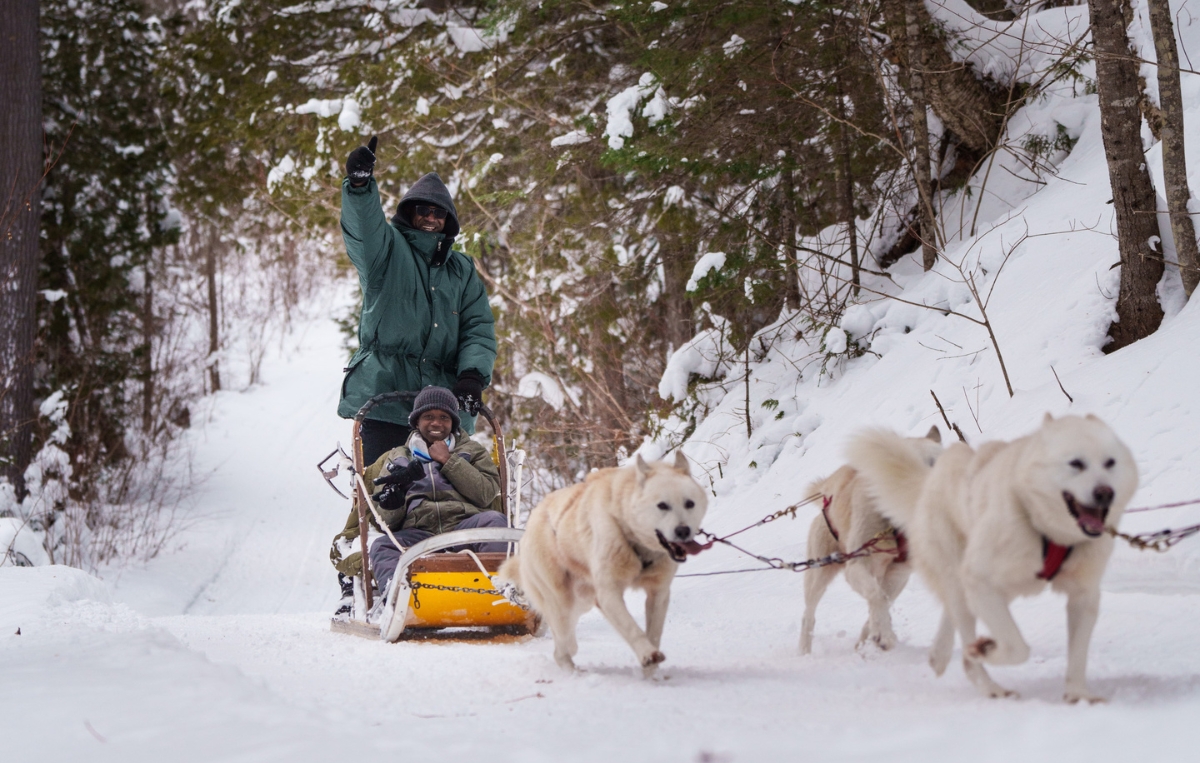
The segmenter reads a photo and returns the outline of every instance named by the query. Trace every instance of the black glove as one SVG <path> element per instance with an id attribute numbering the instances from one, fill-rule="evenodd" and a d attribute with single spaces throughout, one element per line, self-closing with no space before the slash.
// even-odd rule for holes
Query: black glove
<path id="1" fill-rule="evenodd" d="M 373 136 L 367 146 L 360 146 L 351 152 L 346 162 L 346 170 L 352 186 L 359 187 L 366 185 L 372 175 L 376 159 L 375 152 L 378 141 L 377 136 Z"/>
<path id="2" fill-rule="evenodd" d="M 461 411 L 473 416 L 478 415 L 482 402 L 481 398 L 483 387 L 483 377 L 477 371 L 469 369 L 460 373 L 452 390 L 458 402 Z"/>
<path id="3" fill-rule="evenodd" d="M 409 485 L 425 476 L 422 464 L 414 458 L 406 465 L 400 465 L 396 462 L 390 462 L 387 467 L 388 474 L 379 477 L 374 480 L 374 485 L 403 486 L 406 490 Z"/>
<path id="4" fill-rule="evenodd" d="M 375 494 L 374 499 L 381 507 L 391 510 L 402 508 L 406 505 L 406 495 L 411 484 L 424 476 L 424 470 L 420 462 L 414 460 L 405 466 L 400 466 L 394 462 L 388 464 L 388 474 L 374 480 L 374 484 L 384 486 L 383 490 Z"/>

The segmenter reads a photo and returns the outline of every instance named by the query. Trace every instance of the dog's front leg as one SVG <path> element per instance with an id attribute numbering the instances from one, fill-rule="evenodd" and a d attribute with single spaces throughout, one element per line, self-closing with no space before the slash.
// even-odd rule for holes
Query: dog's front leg
<path id="1" fill-rule="evenodd" d="M 603 615 L 619 634 L 624 638 L 634 651 L 645 672 L 649 675 L 665 658 L 639 626 L 626 607 L 621 586 L 610 581 L 597 583 L 596 590 L 597 604 Z"/>
<path id="2" fill-rule="evenodd" d="M 1068 659 L 1064 699 L 1072 704 L 1082 700 L 1094 703 L 1105 701 L 1104 698 L 1091 694 L 1086 687 L 1086 669 L 1091 636 L 1098 617 L 1100 593 L 1099 588 L 1072 590 L 1068 592 L 1067 610 L 1068 630 Z"/>
<path id="3" fill-rule="evenodd" d="M 646 635 L 656 649 L 660 648 L 670 596 L 669 584 L 647 589 L 645 607 Z"/>
<path id="4" fill-rule="evenodd" d="M 969 643 L 964 642 L 964 652 L 973 659 L 999 665 L 1023 664 L 1029 658 L 1030 650 L 1009 610 L 1008 601 L 1001 591 L 984 579 L 968 570 L 964 570 L 963 582 L 969 608 L 985 623 L 991 633 L 991 637 L 981 637 Z"/>

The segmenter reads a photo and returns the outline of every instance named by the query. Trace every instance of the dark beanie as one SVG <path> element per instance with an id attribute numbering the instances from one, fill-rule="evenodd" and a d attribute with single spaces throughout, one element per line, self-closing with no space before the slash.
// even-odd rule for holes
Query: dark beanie
<path id="1" fill-rule="evenodd" d="M 457 400 L 453 393 L 447 388 L 432 386 L 427 386 L 419 392 L 413 403 L 413 410 L 409 417 L 409 424 L 413 429 L 417 429 L 417 423 L 422 413 L 432 410 L 442 410 L 450 415 L 455 430 L 460 429 L 461 423 L 458 413 L 459 409 Z"/>

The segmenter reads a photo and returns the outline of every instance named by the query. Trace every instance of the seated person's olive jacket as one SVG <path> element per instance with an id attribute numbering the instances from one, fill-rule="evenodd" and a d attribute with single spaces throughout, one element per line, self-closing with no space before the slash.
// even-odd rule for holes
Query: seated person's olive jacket
<path id="1" fill-rule="evenodd" d="M 402 508 L 391 510 L 375 506 L 392 531 L 415 528 L 437 534 L 454 530 L 461 521 L 471 515 L 498 508 L 500 493 L 499 470 L 485 447 L 458 431 L 450 458 L 445 465 L 425 464 L 425 477 L 413 483 L 407 492 L 406 504 Z M 358 539 L 358 514 L 352 509 L 343 531 L 335 538 L 331 552 L 331 561 L 340 572 L 353 577 L 361 574 L 361 555 Z M 412 457 L 407 447 L 401 446 L 387 452 L 364 471 L 365 482 L 375 495 L 382 489 L 374 485 L 374 479 L 385 473 L 388 462 L 395 461 L 403 468 Z M 374 515 L 369 513 L 368 518 L 372 526 L 380 529 Z"/>

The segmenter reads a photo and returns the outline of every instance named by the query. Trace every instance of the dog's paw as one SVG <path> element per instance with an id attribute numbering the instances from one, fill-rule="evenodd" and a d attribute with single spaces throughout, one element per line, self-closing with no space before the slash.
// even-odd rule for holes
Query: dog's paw
<path id="1" fill-rule="evenodd" d="M 564 654 L 555 654 L 555 662 L 563 669 L 567 671 L 573 672 L 577 670 L 572 658 L 569 654 L 562 653 Z"/>
<path id="2" fill-rule="evenodd" d="M 987 637 L 978 638 L 968 646 L 966 652 L 968 657 L 974 660 L 981 661 L 987 659 L 988 655 L 994 652 L 998 646 L 994 639 Z"/>
<path id="3" fill-rule="evenodd" d="M 1107 698 L 1092 694 L 1084 690 L 1067 690 L 1064 695 L 1064 701 L 1070 704 L 1076 704 L 1082 701 L 1093 704 L 1107 703 Z"/>
<path id="4" fill-rule="evenodd" d="M 889 630 L 876 634 L 872 638 L 873 642 L 882 650 L 887 651 L 897 646 L 898 640 L 895 634 Z"/>
<path id="5" fill-rule="evenodd" d="M 664 654 L 661 651 L 655 650 L 641 659 L 641 664 L 643 668 L 651 668 L 661 663 L 666 659 Z"/>
<path id="6" fill-rule="evenodd" d="M 994 698 L 1010 698 L 1017 699 L 1020 695 L 1015 691 L 1006 689 L 998 685 L 994 685 L 988 692 L 989 697 Z"/>
<path id="7" fill-rule="evenodd" d="M 943 675 L 951 660 L 952 656 L 952 651 L 948 650 L 935 649 L 931 651 L 928 660 L 929 664 L 937 677 Z"/>

